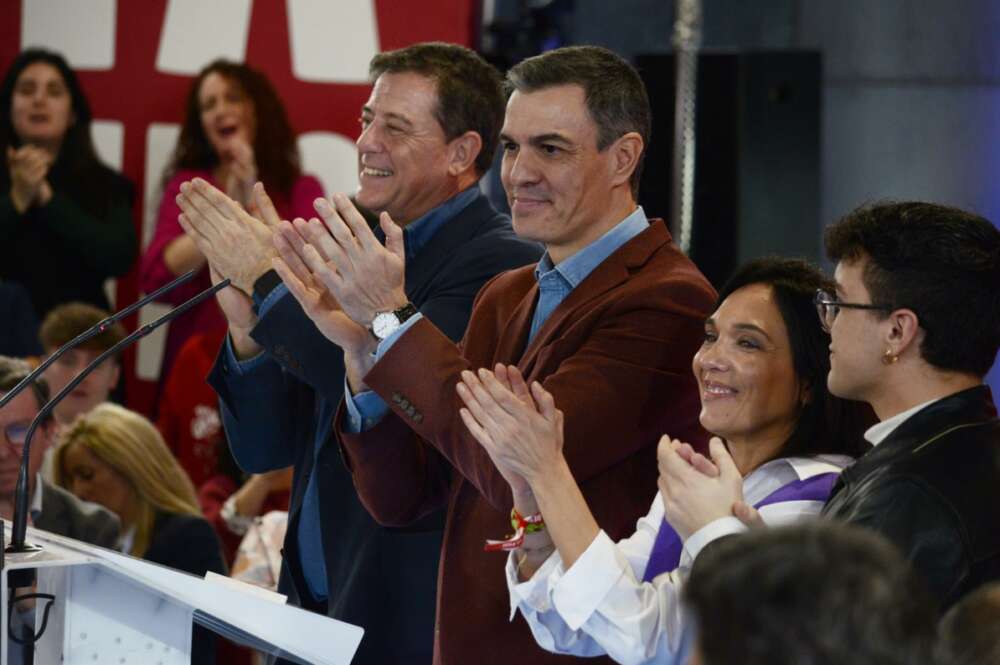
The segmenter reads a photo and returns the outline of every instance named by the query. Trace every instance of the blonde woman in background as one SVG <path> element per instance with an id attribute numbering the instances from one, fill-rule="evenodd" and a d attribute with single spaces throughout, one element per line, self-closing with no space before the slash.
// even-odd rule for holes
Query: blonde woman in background
<path id="1" fill-rule="evenodd" d="M 122 524 L 122 535 L 118 548 L 133 556 L 200 576 L 209 571 L 226 574 L 220 544 L 212 526 L 202 517 L 191 481 L 170 452 L 155 426 L 142 415 L 112 403 L 104 403 L 77 418 L 65 433 L 55 454 L 54 471 L 56 483 L 82 499 L 100 504 L 118 515 Z M 214 639 L 210 632 L 195 626 L 191 663 L 214 663 Z"/>

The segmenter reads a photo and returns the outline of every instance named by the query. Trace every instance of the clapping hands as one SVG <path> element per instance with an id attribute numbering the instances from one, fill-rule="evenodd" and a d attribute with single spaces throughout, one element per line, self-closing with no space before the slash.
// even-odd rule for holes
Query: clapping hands
<path id="1" fill-rule="evenodd" d="M 555 407 L 553 396 L 536 381 L 529 387 L 516 367 L 497 364 L 493 372 L 482 368 L 476 373 L 465 371 L 455 388 L 466 407 L 460 408 L 460 416 L 474 437 L 486 451 L 515 494 L 528 493 L 531 482 L 547 471 L 553 469 L 562 455 L 563 443 L 563 413 Z"/>
<path id="2" fill-rule="evenodd" d="M 52 163 L 52 156 L 46 151 L 33 145 L 25 145 L 19 148 L 7 147 L 7 160 L 11 183 L 11 198 L 16 210 L 22 213 L 35 203 L 44 205 L 52 197 L 52 190 L 46 178 Z"/>
<path id="3" fill-rule="evenodd" d="M 230 279 L 234 286 L 249 295 L 256 280 L 269 269 L 275 252 L 272 238 L 274 229 L 281 219 L 260 182 L 254 188 L 254 201 L 259 217 L 254 217 L 238 203 L 201 178 L 181 184 L 181 191 L 176 200 L 183 213 L 178 218 L 179 223 L 205 257 L 219 277 Z"/>
<path id="4" fill-rule="evenodd" d="M 275 242 L 278 255 L 272 264 L 305 311 L 327 338 L 342 347 L 349 356 L 362 359 L 373 351 L 377 341 L 368 330 L 377 313 L 395 311 L 409 302 L 405 292 L 405 254 L 402 229 L 384 212 L 379 223 L 386 236 L 385 246 L 377 239 L 364 218 L 345 194 L 336 194 L 330 200 L 316 199 L 315 208 L 322 221 L 316 218 L 308 220 L 299 219 L 279 224 Z"/>
<path id="5" fill-rule="evenodd" d="M 759 522 L 759 517 L 754 509 L 746 505 L 743 499 L 743 477 L 721 439 L 714 436 L 710 442 L 710 460 L 698 453 L 688 444 L 663 436 L 659 444 L 657 455 L 660 474 L 658 483 L 665 509 L 665 518 L 684 540 L 703 527 L 717 519 L 734 515 L 748 523 Z"/>

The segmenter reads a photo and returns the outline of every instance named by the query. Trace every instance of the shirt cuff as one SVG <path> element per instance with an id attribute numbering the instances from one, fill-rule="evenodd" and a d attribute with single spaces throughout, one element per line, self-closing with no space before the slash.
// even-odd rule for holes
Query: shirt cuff
<path id="1" fill-rule="evenodd" d="M 266 354 L 261 352 L 250 358 L 243 360 L 237 358 L 233 349 L 230 335 L 227 332 L 224 345 L 228 364 L 233 369 L 233 373 L 238 376 L 242 376 L 251 371 L 263 363 L 266 359 Z"/>
<path id="2" fill-rule="evenodd" d="M 570 629 L 574 631 L 579 630 L 597 609 L 607 595 L 625 573 L 623 566 L 619 559 L 615 544 L 604 531 L 600 531 L 595 539 L 555 585 L 553 592 L 553 605 Z"/>
<path id="3" fill-rule="evenodd" d="M 510 598 L 511 608 L 509 620 L 513 620 L 520 605 L 540 613 L 548 611 L 550 607 L 548 596 L 548 591 L 553 581 L 557 581 L 563 574 L 561 558 L 558 551 L 554 551 L 527 581 L 519 581 L 516 552 L 511 552 L 508 558 L 506 569 L 506 575 Z"/>
<path id="4" fill-rule="evenodd" d="M 420 312 L 418 312 L 402 323 L 399 327 L 383 340 L 379 342 L 375 355 L 375 362 L 379 362 L 396 341 L 411 327 L 418 321 L 424 317 Z"/>
<path id="5" fill-rule="evenodd" d="M 282 282 L 277 286 L 258 304 L 257 311 L 258 319 L 264 318 L 268 311 L 282 298 L 289 294 L 287 286 Z"/>
<path id="6" fill-rule="evenodd" d="M 389 408 L 385 401 L 376 393 L 372 391 L 364 391 L 353 396 L 345 376 L 344 397 L 346 416 L 343 426 L 347 434 L 356 434 L 371 429 L 388 413 Z"/>
<path id="7" fill-rule="evenodd" d="M 693 561 L 708 544 L 724 536 L 742 533 L 748 530 L 748 527 L 735 517 L 730 516 L 717 519 L 698 530 L 687 539 L 684 544 L 684 550 Z"/>

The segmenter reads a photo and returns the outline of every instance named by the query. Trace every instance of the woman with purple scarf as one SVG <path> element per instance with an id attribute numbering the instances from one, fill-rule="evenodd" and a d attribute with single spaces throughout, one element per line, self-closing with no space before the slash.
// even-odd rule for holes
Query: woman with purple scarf
<path id="1" fill-rule="evenodd" d="M 513 613 L 522 612 L 540 646 L 550 651 L 581 656 L 609 655 L 620 663 L 683 663 L 692 640 L 692 625 L 681 603 L 681 590 L 699 546 L 710 534 L 680 533 L 664 520 L 663 492 L 658 492 L 647 515 L 639 520 L 635 534 L 615 544 L 597 525 L 562 455 L 562 414 L 540 384 L 526 385 L 516 368 L 499 366 L 494 371 L 466 372 L 457 389 L 464 402 L 463 420 L 511 485 L 515 503 L 511 518 L 516 534 L 507 541 L 490 541 L 486 549 L 510 550 L 507 571 Z M 705 340 L 692 361 L 701 399 L 700 423 L 714 436 L 711 447 L 726 446 L 738 470 L 746 503 L 736 509 L 773 525 L 813 518 L 819 512 L 839 472 L 864 450 L 863 432 L 871 416 L 866 406 L 832 397 L 825 386 L 829 365 L 829 336 L 821 329 L 813 304 L 815 291 L 834 287 L 817 269 L 804 261 L 770 258 L 744 264 L 722 289 L 715 312 L 705 322 Z M 664 436 L 660 443 L 661 472 L 667 448 L 703 472 L 718 476 L 719 468 L 688 445 Z"/>

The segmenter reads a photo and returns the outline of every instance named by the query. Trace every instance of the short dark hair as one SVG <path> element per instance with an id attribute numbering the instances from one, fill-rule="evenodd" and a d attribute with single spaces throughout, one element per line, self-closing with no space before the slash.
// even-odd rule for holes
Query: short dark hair
<path id="1" fill-rule="evenodd" d="M 579 85 L 583 90 L 588 113 L 598 128 L 598 150 L 603 151 L 619 138 L 629 132 L 637 132 L 643 140 L 643 149 L 630 180 L 632 195 L 637 198 L 646 149 L 649 145 L 652 130 L 650 103 L 645 85 L 636 69 L 624 59 L 608 49 L 595 46 L 574 46 L 556 49 L 524 60 L 509 70 L 506 79 L 506 91 L 508 95 L 516 91 L 527 93 L 562 85 Z"/>
<path id="2" fill-rule="evenodd" d="M 0 393 L 7 393 L 31 373 L 32 367 L 25 361 L 18 359 L 0 355 Z M 38 377 L 29 385 L 35 396 L 39 410 L 47 403 L 50 397 L 50 390 L 48 384 L 44 378 Z M 41 424 L 45 425 L 52 420 L 54 414 L 50 413 L 48 417 L 43 420 Z"/>
<path id="3" fill-rule="evenodd" d="M 695 560 L 683 597 L 697 619 L 700 649 L 706 665 L 794 663 L 798 665 L 820 665 L 847 663 L 854 665 L 907 665 L 926 661 L 933 644 L 937 613 L 928 591 L 900 553 L 885 538 L 861 527 L 822 520 L 791 526 L 757 530 L 715 542 Z"/>
<path id="4" fill-rule="evenodd" d="M 1000 582 L 994 582 L 981 587 L 967 596 L 951 608 L 939 623 L 939 638 L 936 651 L 938 665 L 983 665 L 1000 663 Z"/>
<path id="5" fill-rule="evenodd" d="M 885 202 L 858 208 L 828 228 L 825 237 L 827 252 L 831 260 L 850 262 L 868 258 L 862 279 L 874 303 L 891 309 L 906 308 L 915 311 L 925 335 L 919 351 L 925 361 L 939 369 L 984 376 L 993 364 L 1000 341 L 1000 231 L 983 217 L 956 208 L 922 202 Z"/>
<path id="6" fill-rule="evenodd" d="M 863 436 L 864 429 L 875 423 L 874 414 L 868 406 L 860 402 L 845 400 L 830 394 L 827 387 L 827 376 L 830 370 L 829 335 L 822 329 L 813 301 L 817 289 L 832 290 L 834 285 L 817 267 L 804 260 L 765 256 L 742 265 L 720 289 L 717 307 L 736 290 L 755 284 L 764 284 L 771 288 L 788 335 L 795 373 L 801 384 L 809 387 L 811 399 L 801 408 L 794 431 L 781 450 L 781 456 L 828 454 L 841 454 L 858 457 L 868 449 Z"/>
<path id="7" fill-rule="evenodd" d="M 369 74 L 373 81 L 383 74 L 413 72 L 435 81 L 437 94 L 436 119 L 449 142 L 469 131 L 477 132 L 482 140 L 482 147 L 475 161 L 476 172 L 481 175 L 491 167 L 498 143 L 504 112 L 504 100 L 501 74 L 480 56 L 470 49 L 454 44 L 439 42 L 426 42 L 378 54 L 370 61 Z"/>
<path id="8" fill-rule="evenodd" d="M 268 189 L 269 194 L 282 201 L 290 201 L 292 189 L 301 174 L 300 157 L 294 133 L 281 100 L 273 86 L 263 73 L 245 64 L 218 59 L 205 66 L 192 81 L 185 104 L 185 114 L 178 142 L 163 178 L 164 184 L 180 169 L 210 169 L 219 164 L 220 159 L 206 136 L 201 120 L 199 92 L 205 78 L 214 72 L 237 85 L 253 105 L 256 122 L 256 132 L 253 142 L 254 156 L 260 179 Z"/>
<path id="9" fill-rule="evenodd" d="M 63 345 L 110 316 L 109 312 L 87 303 L 79 302 L 70 302 L 56 307 L 47 314 L 40 328 L 39 336 L 46 353 Z M 99 334 L 80 344 L 78 348 L 101 352 L 106 351 L 125 338 L 126 334 L 121 323 L 115 323 Z"/>

